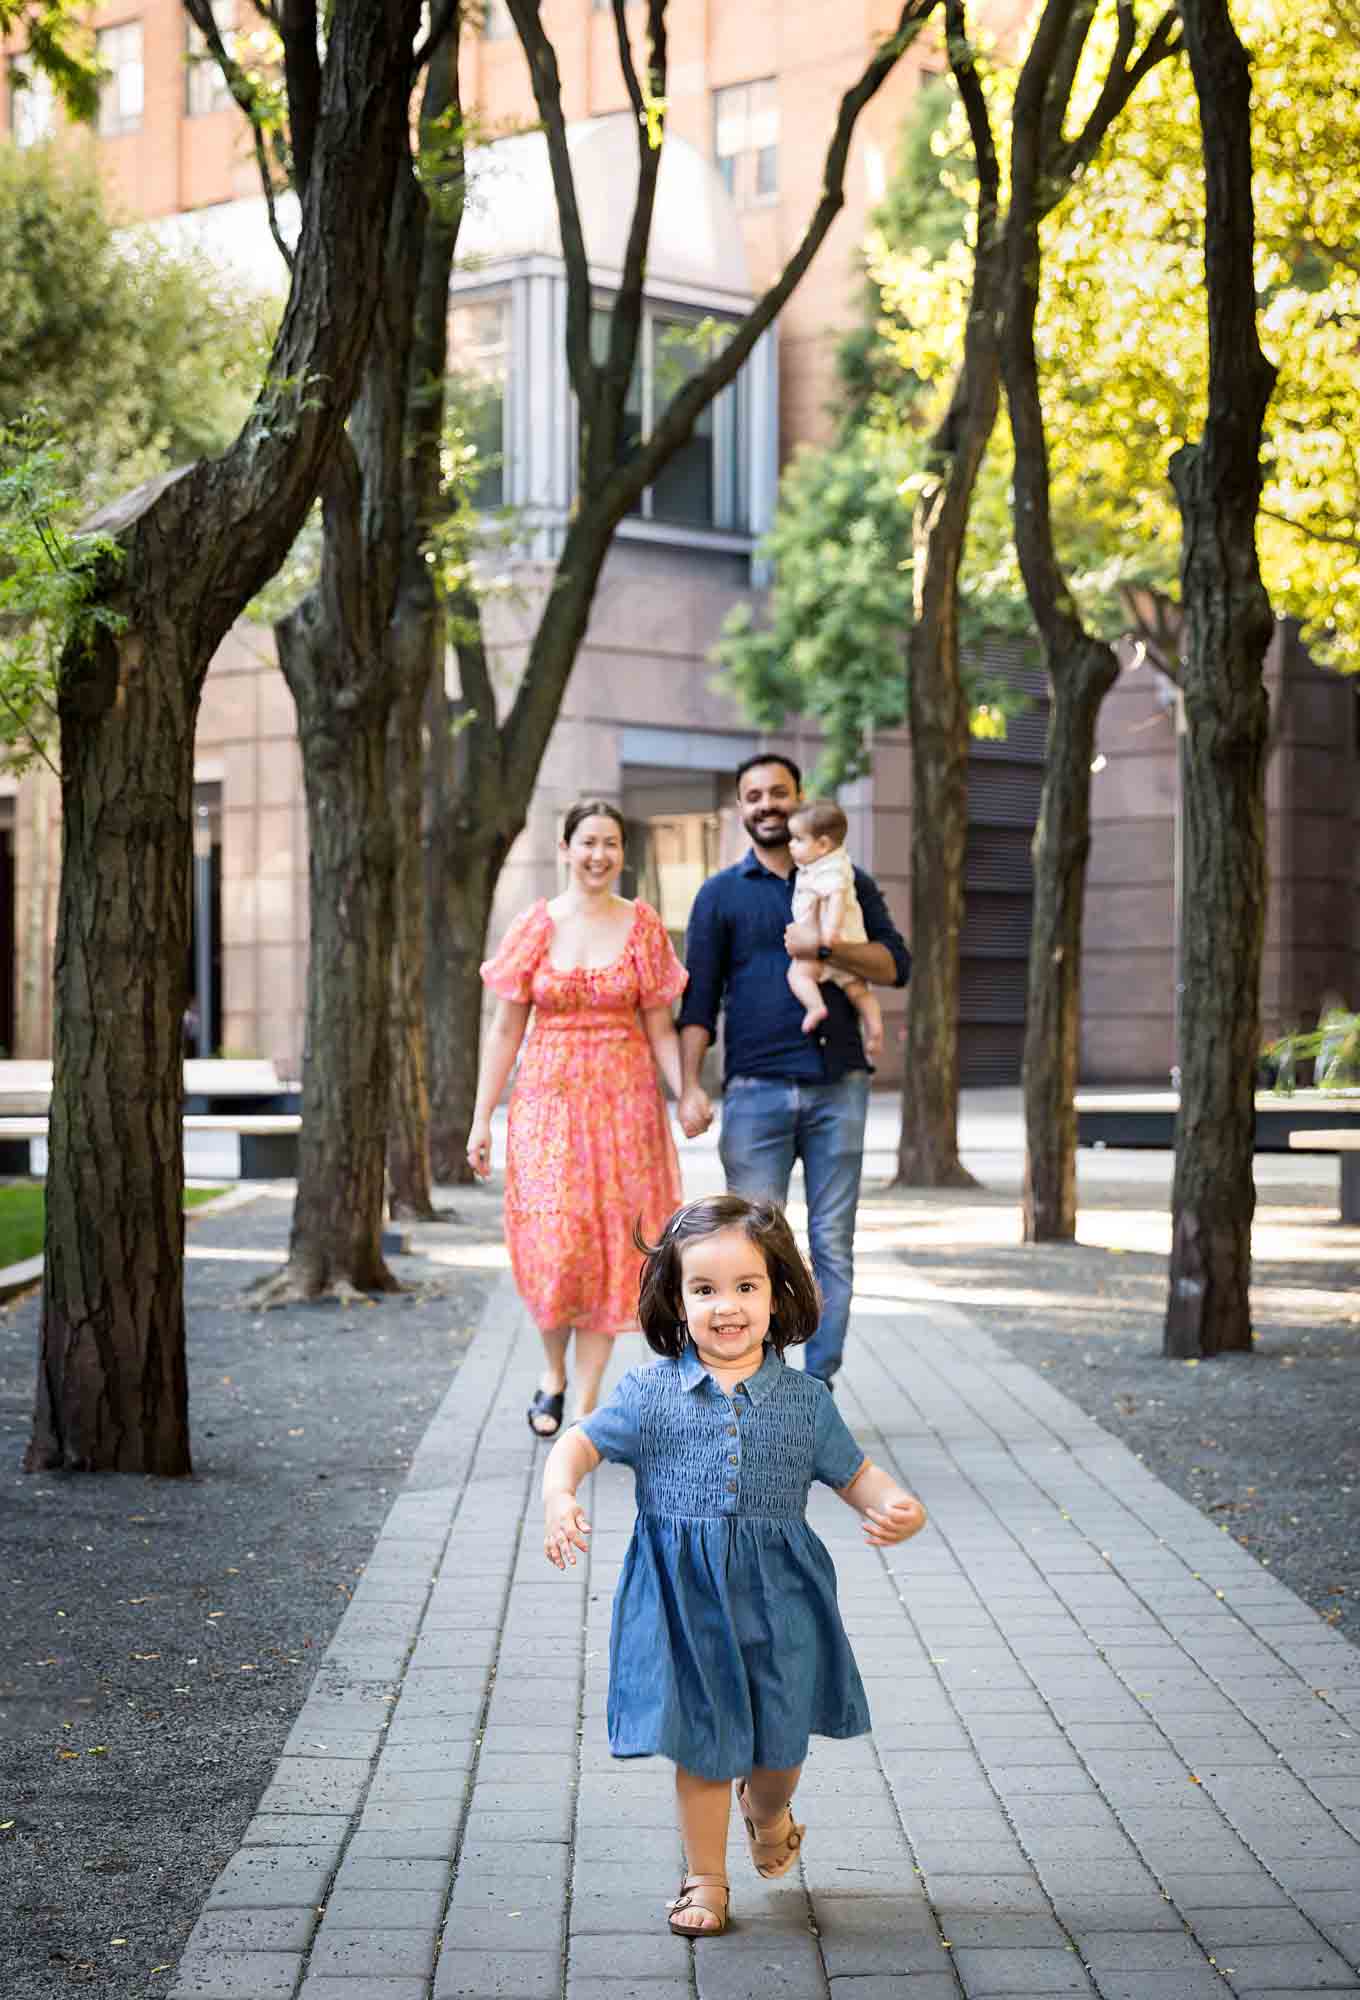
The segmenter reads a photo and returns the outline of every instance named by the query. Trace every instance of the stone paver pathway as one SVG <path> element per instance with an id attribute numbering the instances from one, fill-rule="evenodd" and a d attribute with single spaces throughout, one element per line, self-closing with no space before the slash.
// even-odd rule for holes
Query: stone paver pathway
<path id="1" fill-rule="evenodd" d="M 846 1620 L 876 1715 L 872 1739 L 814 1746 L 799 1803 L 809 1828 L 800 1872 L 768 1886 L 752 1873 L 733 1815 L 733 1929 L 695 1948 L 667 1934 L 663 1908 L 680 1874 L 669 1764 L 610 1760 L 603 1730 L 610 1597 L 630 1528 L 631 1477 L 609 1466 L 594 1478 L 590 1561 L 562 1577 L 543 1562 L 535 1449 L 522 1412 L 539 1364 L 536 1336 L 505 1282 L 416 1459 L 245 1839 L 214 1888 L 178 1971 L 172 2000 L 904 2000 L 1098 1994 L 1102 2000 L 1277 2000 L 1360 1991 L 1360 1653 L 1064 1398 L 948 1305 L 874 1295 L 872 1276 L 862 1290 L 839 1400 L 865 1447 L 924 1497 L 930 1531 L 884 1556 L 865 1547 L 851 1511 L 817 1488 L 811 1517 L 836 1556 Z"/>

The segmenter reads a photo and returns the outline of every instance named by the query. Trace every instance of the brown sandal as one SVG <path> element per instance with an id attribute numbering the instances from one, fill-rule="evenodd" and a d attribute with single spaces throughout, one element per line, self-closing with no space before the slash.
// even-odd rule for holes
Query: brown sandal
<path id="1" fill-rule="evenodd" d="M 683 1938 L 696 1939 L 721 1935 L 727 1928 L 729 1911 L 729 1887 L 726 1878 L 713 1874 L 686 1875 L 682 1880 L 677 1898 L 670 1904 L 669 1927 L 673 1934 Z M 713 1924 L 692 1926 L 676 1923 L 676 1917 L 693 1908 L 715 1919 Z M 725 1899 L 720 1910 L 697 1893 L 702 1890 L 720 1891 Z"/>
<path id="2" fill-rule="evenodd" d="M 755 1871 L 764 1879 L 773 1879 L 784 1875 L 795 1863 L 807 1827 L 794 1821 L 791 1803 L 784 1808 L 783 1819 L 760 1827 L 753 1819 L 747 1809 L 744 1780 L 737 1782 L 735 1789 L 738 1808 L 745 1826 Z"/>

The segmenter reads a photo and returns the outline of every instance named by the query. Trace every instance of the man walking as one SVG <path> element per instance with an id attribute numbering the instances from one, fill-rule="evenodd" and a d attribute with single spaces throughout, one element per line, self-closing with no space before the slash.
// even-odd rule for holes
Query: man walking
<path id="1" fill-rule="evenodd" d="M 823 1296 L 823 1320 L 805 1351 L 806 1370 L 830 1384 L 841 1362 L 853 1282 L 853 1238 L 862 1166 L 870 1073 L 854 1008 L 833 982 L 821 986 L 828 1016 L 813 1035 L 802 1033 L 803 1007 L 786 982 L 789 957 L 823 960 L 875 984 L 906 985 L 911 957 L 871 876 L 854 871 L 868 942 L 822 947 L 815 926 L 792 923 L 794 865 L 787 822 L 802 798 L 798 765 L 780 753 L 767 753 L 744 762 L 737 774 L 737 802 L 752 847 L 744 859 L 706 881 L 693 906 L 685 955 L 690 979 L 679 1016 L 684 1088 L 679 1109 L 683 1128 L 693 1137 L 709 1123 L 698 1082 L 701 1063 L 725 1012 L 725 1074 L 720 1151 L 729 1191 L 785 1201 L 795 1159 L 803 1161 L 813 1265 Z"/>

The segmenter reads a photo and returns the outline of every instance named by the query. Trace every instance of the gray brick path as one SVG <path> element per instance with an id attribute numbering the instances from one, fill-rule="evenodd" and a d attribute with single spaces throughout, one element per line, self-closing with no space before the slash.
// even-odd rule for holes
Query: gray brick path
<path id="1" fill-rule="evenodd" d="M 876 1720 L 872 1739 L 814 1746 L 799 1801 L 809 1828 L 800 1872 L 768 1886 L 753 1876 L 733 1816 L 733 1930 L 693 1949 L 663 1928 L 680 1867 L 668 1764 L 611 1761 L 603 1732 L 610 1597 L 630 1528 L 631 1478 L 615 1467 L 595 1475 L 591 1559 L 563 1578 L 543 1562 L 534 1448 L 522 1412 L 538 1366 L 536 1339 L 507 1283 L 501 1287 L 395 1505 L 243 1843 L 214 1887 L 179 1968 L 171 2000 L 779 2000 L 987 2000 L 999 1996 L 1100 1995 L 1102 2000 L 1283 2000 L 1360 1992 L 1360 1655 L 1207 1519 L 1152 1478 L 1126 1450 L 947 1304 L 875 1297 L 867 1274 L 839 1400 L 866 1448 L 921 1493 L 933 1517 L 929 1533 L 884 1557 L 864 1547 L 851 1512 L 818 1489 L 812 1519 L 836 1555 L 843 1605 Z"/>

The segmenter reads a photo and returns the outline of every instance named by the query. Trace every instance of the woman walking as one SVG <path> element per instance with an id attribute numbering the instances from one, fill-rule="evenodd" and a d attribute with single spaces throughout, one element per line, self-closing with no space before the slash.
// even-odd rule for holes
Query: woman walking
<path id="1" fill-rule="evenodd" d="M 479 1178 L 490 1171 L 490 1121 L 523 1044 L 523 1057 L 510 1104 L 505 1203 L 506 1234 L 515 1281 L 543 1336 L 545 1370 L 528 1411 L 530 1428 L 549 1439 L 562 1428 L 569 1342 L 573 1336 L 578 1413 L 593 1411 L 615 1336 L 636 1327 L 640 1261 L 633 1230 L 653 1238 L 681 1199 L 680 1170 L 656 1071 L 680 1098 L 682 1069 L 671 1009 L 687 978 L 655 910 L 615 893 L 624 860 L 624 822 L 615 805 L 587 799 L 567 813 L 561 846 L 570 879 L 560 897 L 536 902 L 515 920 L 481 977 L 500 1002 L 485 1038 L 467 1157 Z M 694 1090 L 679 1107 L 687 1131 L 702 1131 L 712 1115 L 702 1091 Z"/>

